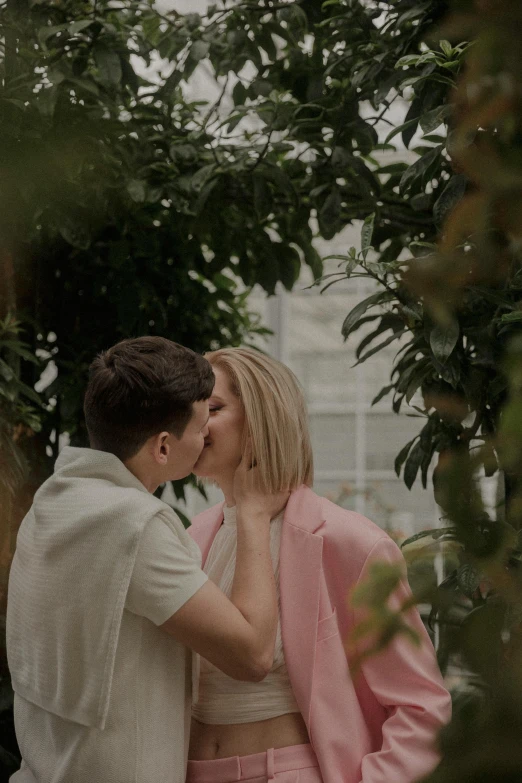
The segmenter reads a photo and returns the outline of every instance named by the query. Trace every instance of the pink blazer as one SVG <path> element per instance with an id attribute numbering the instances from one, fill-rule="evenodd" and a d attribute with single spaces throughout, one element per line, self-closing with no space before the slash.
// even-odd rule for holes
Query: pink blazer
<path id="1" fill-rule="evenodd" d="M 303 486 L 291 494 L 284 516 L 280 554 L 281 630 L 286 663 L 296 699 L 306 723 L 325 783 L 411 783 L 430 771 L 439 760 L 434 744 L 437 730 L 450 719 L 450 697 L 443 683 L 429 637 L 416 610 L 410 611 L 411 623 L 422 639 L 421 647 L 416 647 L 404 637 L 398 637 L 382 652 L 366 660 L 355 680 L 351 677 L 343 644 L 359 617 L 347 603 L 348 592 L 362 579 L 372 561 L 404 562 L 400 551 L 387 534 L 365 517 L 339 507 Z M 200 547 L 204 563 L 211 544 L 223 520 L 222 503 L 196 516 L 189 531 Z M 402 600 L 411 593 L 405 581 L 393 599 Z"/>

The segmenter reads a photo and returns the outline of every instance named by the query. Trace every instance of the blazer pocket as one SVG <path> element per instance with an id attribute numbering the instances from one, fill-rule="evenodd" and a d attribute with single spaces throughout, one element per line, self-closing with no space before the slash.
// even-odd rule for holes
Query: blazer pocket
<path id="1" fill-rule="evenodd" d="M 339 633 L 336 614 L 336 610 L 334 609 L 333 613 L 329 616 L 318 621 L 317 636 L 317 642 L 331 637 Z"/>

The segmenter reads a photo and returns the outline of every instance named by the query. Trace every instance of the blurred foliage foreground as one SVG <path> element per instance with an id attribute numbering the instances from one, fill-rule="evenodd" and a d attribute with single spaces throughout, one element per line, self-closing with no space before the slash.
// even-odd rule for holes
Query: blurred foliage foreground
<path id="1" fill-rule="evenodd" d="M 521 291 L 522 231 L 522 57 L 519 34 L 522 23 L 522 5 L 516 0 L 474 2 L 455 4 L 455 10 L 439 32 L 444 38 L 475 41 L 465 54 L 462 70 L 452 97 L 449 144 L 453 169 L 466 178 L 466 190 L 444 219 L 438 245 L 404 265 L 401 278 L 403 295 L 422 300 L 432 322 L 431 341 L 439 342 L 440 360 L 450 375 L 452 361 L 471 362 L 480 357 L 479 328 L 498 336 L 501 343 L 476 369 L 502 379 L 506 389 L 494 406 L 487 398 L 487 381 L 472 391 L 486 396 L 470 414 L 469 397 L 455 391 L 456 384 L 448 377 L 448 393 L 435 401 L 435 415 L 461 427 L 465 437 L 441 450 L 434 478 L 436 497 L 446 516 L 444 529 L 422 533 L 405 542 L 404 553 L 409 560 L 443 549 L 460 565 L 435 592 L 431 587 L 423 598 L 431 601 L 441 626 L 443 656 L 458 652 L 471 677 L 455 702 L 455 718 L 440 739 L 444 758 L 428 783 L 474 783 L 494 781 L 514 783 L 522 780 L 522 753 L 519 739 L 522 723 L 522 572 L 520 567 L 522 516 L 522 338 L 517 327 L 522 320 Z M 404 631 L 401 618 L 387 612 L 385 602 L 399 575 L 386 568 L 375 569 L 372 582 L 352 598 L 367 606 L 384 639 Z M 480 475 L 492 475 L 499 466 L 506 479 L 505 499 L 497 514 L 487 513 L 480 492 Z M 464 312 L 471 319 L 479 291 L 496 305 L 489 324 L 477 322 L 462 343 L 458 324 Z M 422 350 L 413 342 L 412 362 L 422 363 Z M 421 437 L 421 451 L 429 441 Z"/>

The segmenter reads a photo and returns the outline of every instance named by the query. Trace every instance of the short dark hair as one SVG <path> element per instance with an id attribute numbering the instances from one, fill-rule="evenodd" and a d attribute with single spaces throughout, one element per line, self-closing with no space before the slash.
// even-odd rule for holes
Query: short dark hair
<path id="1" fill-rule="evenodd" d="M 97 356 L 90 366 L 89 379 L 84 401 L 84 412 L 91 447 L 102 451 L 111 452 L 124 461 L 135 455 L 149 438 L 162 431 L 169 431 L 180 439 L 193 413 L 193 403 L 210 397 L 215 381 L 211 365 L 201 355 L 163 337 L 145 336 L 132 339 L 125 339 Z"/>

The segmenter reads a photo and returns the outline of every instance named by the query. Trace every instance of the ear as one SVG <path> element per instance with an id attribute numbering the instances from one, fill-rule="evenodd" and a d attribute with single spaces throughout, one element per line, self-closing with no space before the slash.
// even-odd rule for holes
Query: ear
<path id="1" fill-rule="evenodd" d="M 166 465 L 168 462 L 170 451 L 170 433 L 163 431 L 154 437 L 152 444 L 152 451 L 154 459 L 158 465 Z"/>

